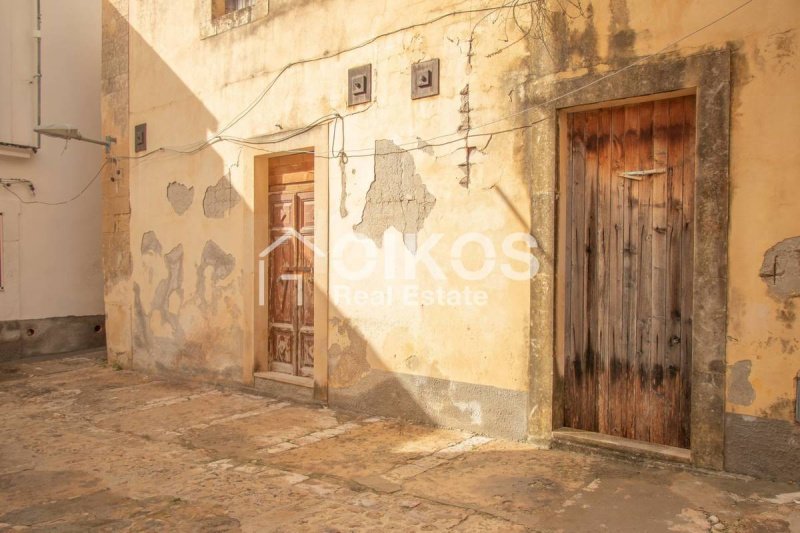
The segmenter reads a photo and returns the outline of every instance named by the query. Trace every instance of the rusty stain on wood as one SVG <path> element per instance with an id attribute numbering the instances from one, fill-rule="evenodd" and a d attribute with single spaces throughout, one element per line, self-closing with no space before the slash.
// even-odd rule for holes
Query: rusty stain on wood
<path id="1" fill-rule="evenodd" d="M 565 312 L 565 424 L 570 427 L 685 448 L 690 444 L 692 257 L 695 120 L 695 96 L 570 113 L 567 118 L 568 137 L 567 270 Z M 632 172 L 638 179 L 618 179 Z"/>

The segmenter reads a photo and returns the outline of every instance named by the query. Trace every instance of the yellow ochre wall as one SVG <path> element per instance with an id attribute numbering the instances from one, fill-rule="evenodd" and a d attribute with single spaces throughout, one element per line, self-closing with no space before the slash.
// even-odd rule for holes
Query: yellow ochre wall
<path id="1" fill-rule="evenodd" d="M 227 30 L 209 21 L 210 1 L 105 0 L 104 5 L 104 127 L 121 135 L 114 186 L 105 183 L 106 287 L 110 357 L 125 365 L 230 382 L 248 381 L 253 331 L 248 319 L 254 271 L 252 243 L 243 238 L 253 213 L 253 158 L 264 152 L 230 143 L 200 144 L 218 132 L 241 139 L 292 132 L 334 112 L 344 116 L 317 128 L 327 134 L 330 151 L 315 161 L 328 167 L 330 248 L 354 233 L 378 253 L 377 274 L 355 284 L 330 273 L 329 288 L 344 285 L 380 290 L 388 285 L 381 271 L 389 245 L 413 259 L 392 219 L 363 219 L 377 165 L 375 147 L 392 148 L 385 160 L 390 184 L 409 194 L 410 205 L 429 213 L 414 222 L 417 243 L 441 233 L 441 241 L 431 254 L 448 276 L 442 284 L 423 272 L 419 287 L 486 290 L 486 306 L 384 306 L 330 301 L 328 328 L 329 387 L 331 403 L 405 412 L 415 419 L 523 438 L 549 439 L 553 372 L 531 375 L 532 358 L 553 359 L 552 303 L 555 221 L 531 228 L 531 214 L 549 213 L 556 199 L 552 187 L 534 191 L 529 176 L 541 162 L 531 156 L 531 144 L 553 142 L 522 126 L 536 120 L 555 120 L 555 114 L 530 108 L 538 87 L 591 74 L 610 74 L 639 59 L 648 64 L 715 50 L 731 51 L 730 201 L 727 357 L 727 409 L 726 432 L 736 437 L 731 457 L 753 445 L 747 424 L 778 420 L 790 453 L 798 454 L 793 439 L 794 377 L 800 369 L 795 299 L 800 292 L 800 243 L 782 240 L 800 236 L 796 194 L 800 188 L 796 135 L 800 78 L 797 59 L 800 4 L 792 0 L 755 0 L 724 17 L 742 2 L 719 0 L 642 1 L 608 0 L 566 6 L 567 16 L 556 14 L 530 31 L 530 1 L 511 8 L 490 0 L 353 2 L 344 0 L 256 2 L 249 24 L 229 16 Z M 498 255 L 497 266 L 485 281 L 463 281 L 450 266 L 450 249 L 458 237 L 471 231 L 488 235 Z M 503 239 L 512 232 L 529 232 L 540 245 L 534 252 L 540 268 L 533 282 L 508 280 L 501 272 Z M 429 58 L 440 58 L 440 95 L 419 100 L 410 99 L 410 65 Z M 347 69 L 372 63 L 373 103 L 347 108 Z M 147 122 L 148 148 L 171 147 L 144 159 L 132 159 L 133 125 Z M 464 262 L 467 268 L 481 267 L 482 252 L 469 244 Z M 757 467 L 737 459 L 729 468 L 749 472 Z M 763 263 L 781 267 L 771 278 Z M 288 63 L 326 56 L 282 70 Z M 528 399 L 541 386 L 543 401 Z M 251 108 L 247 106 L 269 86 L 269 91 Z M 468 142 L 458 131 L 472 126 Z M 226 128 L 247 107 L 249 112 Z"/>

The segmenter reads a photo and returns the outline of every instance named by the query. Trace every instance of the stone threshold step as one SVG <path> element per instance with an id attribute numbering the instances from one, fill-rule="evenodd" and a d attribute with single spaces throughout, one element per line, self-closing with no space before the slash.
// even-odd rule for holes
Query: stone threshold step
<path id="1" fill-rule="evenodd" d="M 685 464 L 692 464 L 691 450 L 686 449 L 634 440 L 594 432 L 568 428 L 561 428 L 553 432 L 553 439 L 556 444 L 575 445 L 612 451 L 620 454 L 661 461 Z"/>
<path id="2" fill-rule="evenodd" d="M 277 372 L 255 372 L 253 376 L 257 379 L 261 379 L 274 381 L 311 388 L 313 388 L 313 379 L 311 378 L 290 375 Z"/>

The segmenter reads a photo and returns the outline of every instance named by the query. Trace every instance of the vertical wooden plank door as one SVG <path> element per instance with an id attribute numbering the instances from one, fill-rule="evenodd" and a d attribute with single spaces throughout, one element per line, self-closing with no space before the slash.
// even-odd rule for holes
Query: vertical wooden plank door
<path id="1" fill-rule="evenodd" d="M 269 371 L 287 375 L 311 379 L 313 375 L 313 335 L 314 313 L 313 305 L 314 223 L 313 155 L 299 154 L 272 158 L 269 164 L 269 222 L 270 244 L 280 243 L 269 256 L 268 349 Z"/>
<path id="2" fill-rule="evenodd" d="M 566 203 L 564 273 L 565 426 L 683 448 L 690 447 L 690 428 L 694 161 L 695 139 L 695 99 L 694 95 L 567 114 Z"/>

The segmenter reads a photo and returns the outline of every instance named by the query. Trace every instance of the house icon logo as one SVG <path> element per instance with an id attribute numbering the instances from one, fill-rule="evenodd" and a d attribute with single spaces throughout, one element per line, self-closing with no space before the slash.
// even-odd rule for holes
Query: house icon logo
<path id="1" fill-rule="evenodd" d="M 265 306 L 266 282 L 266 259 L 272 252 L 291 240 L 295 240 L 308 249 L 317 257 L 324 257 L 327 255 L 320 249 L 309 239 L 293 228 L 288 228 L 282 235 L 258 254 L 259 262 L 258 266 L 259 286 L 259 306 Z M 299 281 L 302 277 L 302 273 L 283 273 L 279 278 L 283 280 L 292 280 Z M 302 284 L 298 284 L 298 299 L 302 300 Z"/>

